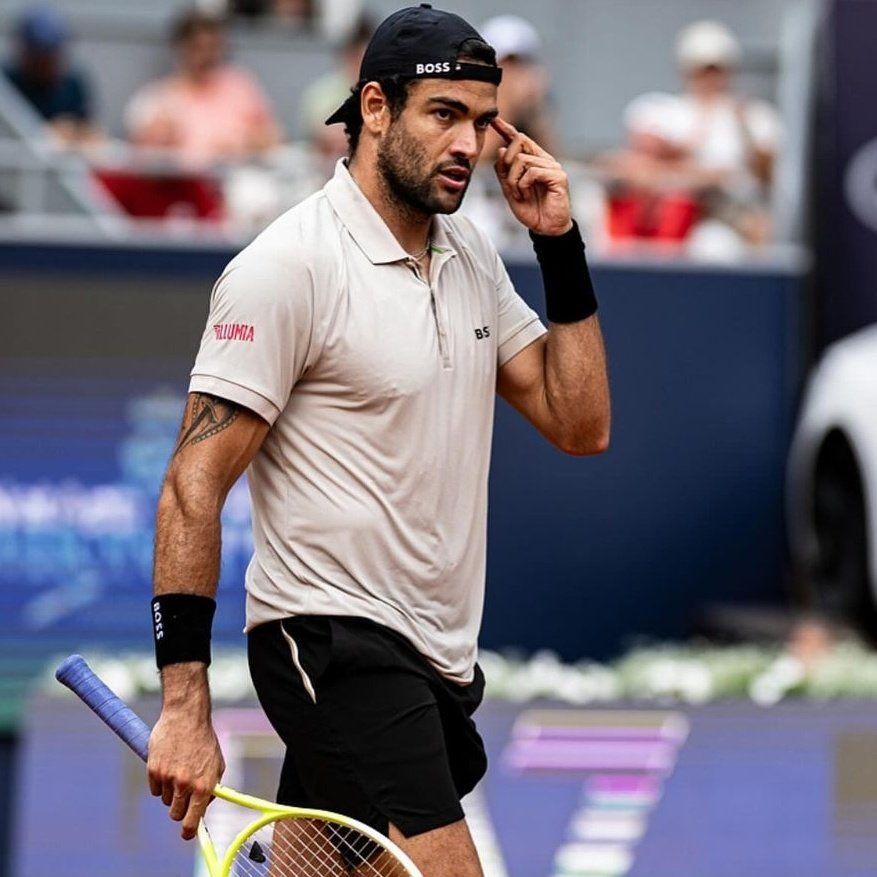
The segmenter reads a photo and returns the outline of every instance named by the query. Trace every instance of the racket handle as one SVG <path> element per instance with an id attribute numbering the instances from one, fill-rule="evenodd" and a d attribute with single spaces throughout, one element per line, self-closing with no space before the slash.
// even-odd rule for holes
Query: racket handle
<path id="1" fill-rule="evenodd" d="M 150 729 L 119 697 L 110 690 L 88 665 L 84 658 L 79 655 L 71 655 L 60 664 L 55 673 L 55 678 L 71 690 L 129 746 L 143 761 L 147 761 L 147 751 Z"/>

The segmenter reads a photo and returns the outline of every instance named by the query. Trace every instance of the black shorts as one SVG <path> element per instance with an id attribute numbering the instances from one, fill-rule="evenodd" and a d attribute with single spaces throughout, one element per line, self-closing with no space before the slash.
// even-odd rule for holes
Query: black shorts
<path id="1" fill-rule="evenodd" d="M 362 821 L 386 835 L 390 821 L 407 837 L 459 821 L 463 816 L 459 798 L 471 791 L 485 773 L 487 762 L 483 744 L 471 716 L 483 697 L 484 677 L 477 665 L 473 683 L 462 687 L 443 678 L 403 636 L 367 619 L 326 616 L 301 616 L 258 625 L 248 635 L 249 665 L 256 692 L 267 717 L 287 747 L 277 797 L 278 803 L 332 810 Z"/>

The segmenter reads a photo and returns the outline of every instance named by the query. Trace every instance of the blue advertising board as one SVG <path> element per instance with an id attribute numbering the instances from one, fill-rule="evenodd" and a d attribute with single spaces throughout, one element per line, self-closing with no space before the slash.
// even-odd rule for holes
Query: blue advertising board
<path id="1" fill-rule="evenodd" d="M 612 656 L 633 636 L 669 637 L 686 635 L 699 608 L 709 601 L 770 601 L 782 599 L 784 568 L 782 501 L 783 468 L 801 370 L 798 339 L 803 279 L 794 271 L 598 265 L 595 270 L 608 349 L 614 406 L 613 447 L 601 458 L 569 458 L 550 446 L 508 406 L 498 405 L 490 501 L 488 591 L 482 642 L 488 647 L 553 648 L 567 658 Z M 202 330 L 212 280 L 229 254 L 175 256 L 66 248 L 28 253 L 20 248 L 0 255 L 0 288 L 6 316 L 0 348 L 0 411 L 0 630 L 7 656 L 21 650 L 48 651 L 91 642 L 148 649 L 150 578 L 155 501 L 180 418 L 189 368 Z M 223 517 L 223 561 L 216 632 L 218 639 L 242 643 L 244 570 L 251 550 L 247 491 L 242 481 L 230 495 Z M 541 309 L 540 275 L 532 264 L 511 264 L 511 274 L 524 297 Z"/>

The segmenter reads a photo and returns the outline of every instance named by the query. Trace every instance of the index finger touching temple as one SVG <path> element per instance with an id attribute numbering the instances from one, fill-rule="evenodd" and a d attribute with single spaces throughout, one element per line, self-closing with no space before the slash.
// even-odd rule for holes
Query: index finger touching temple
<path id="1" fill-rule="evenodd" d="M 497 115 L 490 123 L 493 128 L 505 142 L 509 146 L 515 137 L 519 136 L 519 133 L 515 127 Z"/>

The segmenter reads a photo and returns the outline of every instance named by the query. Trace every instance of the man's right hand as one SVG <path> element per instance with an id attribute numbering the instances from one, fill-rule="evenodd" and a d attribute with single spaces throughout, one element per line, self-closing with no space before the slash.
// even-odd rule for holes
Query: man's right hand
<path id="1" fill-rule="evenodd" d="M 186 665 L 176 665 L 165 669 L 165 703 L 160 717 L 151 734 L 148 749 L 148 772 L 150 791 L 155 796 L 161 796 L 163 803 L 168 806 L 171 819 L 182 822 L 181 836 L 188 841 L 196 836 L 198 824 L 212 798 L 212 791 L 219 781 L 225 769 L 225 763 L 210 718 L 208 697 L 205 688 L 203 699 L 198 692 L 188 692 L 195 695 L 181 702 L 168 703 L 168 672 Z"/>

